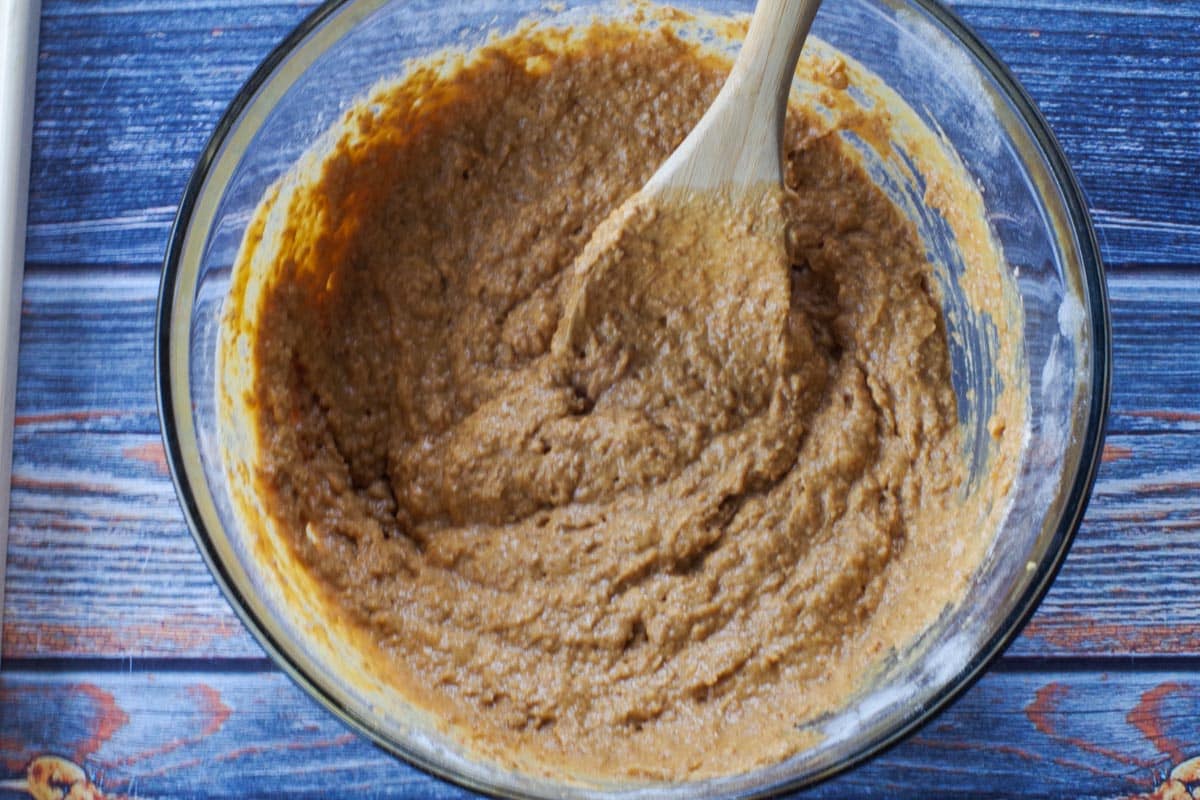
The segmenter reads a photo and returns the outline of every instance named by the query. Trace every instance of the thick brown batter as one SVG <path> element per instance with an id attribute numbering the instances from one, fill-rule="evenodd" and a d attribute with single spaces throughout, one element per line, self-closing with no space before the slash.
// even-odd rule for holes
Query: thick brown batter
<path id="1" fill-rule="evenodd" d="M 253 314 L 253 393 L 265 504 L 303 567 L 328 589 L 331 606 L 386 653 L 414 704 L 444 710 L 473 732 L 474 748 L 503 762 L 527 756 L 552 773 L 675 779 L 736 772 L 783 757 L 808 744 L 800 724 L 843 704 L 882 655 L 912 639 L 959 595 L 992 533 L 963 524 L 965 472 L 944 325 L 930 267 L 912 226 L 865 176 L 841 138 L 794 109 L 787 146 L 789 264 L 763 264 L 761 283 L 730 285 L 720 270 L 696 269 L 677 252 L 623 250 L 622 278 L 585 291 L 587 307 L 563 314 L 586 278 L 571 267 L 603 219 L 642 185 L 714 98 L 729 64 L 670 35 L 610 26 L 553 45 L 536 35 L 495 42 L 448 76 L 420 70 L 355 113 L 356 132 L 341 139 L 315 181 L 296 191 Z M 729 230 L 727 258 L 760 258 L 739 250 L 736 218 L 717 210 L 712 225 Z M 269 197 L 251 236 L 263 237 Z M 668 222 L 695 234 L 695 216 Z M 773 304 L 773 280 L 791 300 Z M 250 238 L 241 268 L 253 258 L 258 240 Z"/>

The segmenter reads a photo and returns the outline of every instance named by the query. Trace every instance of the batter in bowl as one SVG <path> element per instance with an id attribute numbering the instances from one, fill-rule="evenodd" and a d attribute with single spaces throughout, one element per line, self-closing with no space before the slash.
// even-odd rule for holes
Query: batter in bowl
<path id="1" fill-rule="evenodd" d="M 538 763 L 547 774 L 673 780 L 735 773 L 784 758 L 812 742 L 804 723 L 844 705 L 883 658 L 912 640 L 959 598 L 992 539 L 987 516 L 1011 481 L 1012 459 L 999 459 L 985 485 L 970 493 L 941 301 L 931 265 L 913 225 L 871 181 L 836 126 L 795 104 L 786 139 L 788 262 L 779 266 L 791 303 L 773 305 L 762 286 L 728 287 L 677 251 L 636 251 L 626 261 L 636 313 L 617 313 L 594 297 L 584 326 L 567 338 L 559 326 L 579 279 L 572 267 L 605 218 L 640 187 L 697 121 L 722 84 L 729 61 L 672 33 L 599 22 L 571 33 L 534 31 L 495 41 L 450 69 L 418 69 L 352 111 L 344 133 L 294 191 L 267 195 L 243 245 L 226 319 L 227 359 L 237 346 L 250 361 L 255 494 L 299 569 L 313 576 L 334 616 L 388 659 L 404 695 L 471 731 L 472 747 L 500 762 Z M 727 232 L 724 259 L 761 257 L 739 246 L 737 209 L 717 203 L 707 216 L 669 220 L 666 228 L 684 232 L 706 224 Z M 1025 420 L 1003 407 L 991 429 L 1016 441 Z M 675 291 L 707 302 L 689 308 L 670 302 Z"/>

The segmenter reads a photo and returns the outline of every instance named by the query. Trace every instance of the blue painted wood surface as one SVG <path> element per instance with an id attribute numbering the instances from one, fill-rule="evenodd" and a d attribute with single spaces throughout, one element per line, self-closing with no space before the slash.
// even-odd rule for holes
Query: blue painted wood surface
<path id="1" fill-rule="evenodd" d="M 466 793 L 429 778 L 370 745 L 308 699 L 283 676 L 266 669 L 215 672 L 189 663 L 180 669 L 92 670 L 6 672 L 0 692 L 9 719 L 23 730 L 21 745 L 7 747 L 4 756 L 16 765 L 50 749 L 78 763 L 109 793 L 150 798 L 422 798 L 466 797 Z M 1171 668 L 1108 673 L 1000 668 L 993 671 L 953 708 L 914 737 L 871 762 L 804 795 L 811 798 L 892 800 L 904 797 L 1024 797 L 1051 800 L 1134 795 L 1151 791 L 1183 755 L 1200 751 L 1200 674 Z"/>
<path id="2" fill-rule="evenodd" d="M 31 758 L 53 752 L 79 763 L 107 795 L 149 798 L 322 797 L 457 797 L 465 794 L 401 764 L 348 731 L 275 670 L 223 601 L 188 536 L 165 470 L 154 405 L 152 343 L 154 297 L 168 228 L 192 165 L 222 110 L 262 57 L 315 6 L 312 2 L 207 0 L 44 0 L 33 158 L 0 696 L 0 800 L 29 796 L 16 786 Z M 1200 454 L 1200 3 L 1175 0 L 961 0 L 952 4 L 1018 76 L 1046 114 L 1088 194 L 1110 273 L 1115 355 L 1113 409 L 1104 463 L 1088 513 L 1066 565 L 1026 632 L 977 687 L 913 738 L 873 762 L 811 792 L 812 797 L 1121 797 L 1153 792 L 1174 765 L 1200 752 Z"/>

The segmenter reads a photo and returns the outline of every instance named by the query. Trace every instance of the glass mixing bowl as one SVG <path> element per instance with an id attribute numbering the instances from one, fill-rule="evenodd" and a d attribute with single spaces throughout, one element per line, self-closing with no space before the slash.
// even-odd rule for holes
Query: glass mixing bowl
<path id="1" fill-rule="evenodd" d="M 628 2 L 573 0 L 551 4 L 538 0 L 332 0 L 312 14 L 257 70 L 224 114 L 187 187 L 170 240 L 159 298 L 156 338 L 158 400 L 168 461 L 187 520 L 203 555 L 228 599 L 263 647 L 300 686 L 353 727 L 406 760 L 465 786 L 505 795 L 570 797 L 629 793 L 638 796 L 755 796 L 811 784 L 861 761 L 911 733 L 971 684 L 1017 634 L 1049 586 L 1079 524 L 1099 461 L 1110 379 L 1109 321 L 1102 267 L 1082 195 L 1053 136 L 1028 96 L 991 52 L 950 12 L 930 0 L 843 0 L 824 4 L 813 32 L 881 78 L 957 156 L 981 192 L 988 222 L 1013 275 L 1023 308 L 1023 358 L 1029 393 L 1029 436 L 1013 487 L 1010 512 L 965 597 L 843 710 L 816 723 L 824 739 L 807 751 L 753 772 L 696 784 L 633 786 L 560 784 L 477 760 L 418 713 L 344 679 L 331 665 L 306 624 L 271 591 L 231 501 L 218 428 L 216 354 L 221 313 L 239 243 L 262 195 L 378 80 L 403 73 L 404 62 L 451 46 L 469 48 L 523 20 L 631 15 Z M 987 416 L 998 382 L 987 326 L 968 311 L 952 315 L 950 326 L 955 386 L 963 413 L 967 451 L 976 475 L 987 468 Z M 924 184 L 918 170 L 888 189 L 914 217 L 937 264 L 948 306 L 963 301 L 956 289 L 956 249 L 939 214 L 920 203 Z M 747 13 L 751 0 L 678 0 L 674 6 L 717 14 Z"/>

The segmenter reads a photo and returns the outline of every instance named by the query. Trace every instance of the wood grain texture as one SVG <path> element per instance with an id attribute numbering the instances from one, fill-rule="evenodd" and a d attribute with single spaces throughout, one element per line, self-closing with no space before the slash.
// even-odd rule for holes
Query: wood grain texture
<path id="1" fill-rule="evenodd" d="M 154 312 L 159 275 L 152 269 L 87 269 L 74 265 L 60 268 L 31 267 L 25 282 L 17 400 L 18 430 L 153 433 L 159 430 L 155 404 L 153 362 Z M 1113 398 L 1110 433 L 1200 432 L 1200 274 L 1187 270 L 1116 272 L 1109 276 L 1114 348 Z"/>
<path id="2" fill-rule="evenodd" d="M 49 0 L 46 5 L 39 67 L 27 260 L 37 264 L 156 264 L 161 260 L 171 219 L 195 160 L 228 102 L 261 59 L 314 7 L 311 2 L 145 4 L 86 0 Z M 1044 111 L 1090 196 L 1108 264 L 1200 264 L 1200 163 L 1200 94 L 1195 87 L 1200 68 L 1200 13 L 1194 4 L 1166 1 L 1022 3 L 961 0 L 952 4 L 1012 69 Z"/>
<path id="3" fill-rule="evenodd" d="M 28 434 L 58 430 L 83 432 L 158 433 L 159 427 L 155 403 L 154 370 L 154 315 L 159 274 L 156 270 L 90 269 L 73 268 L 52 270 L 32 268 L 26 276 L 20 341 L 15 430 Z"/>
<path id="4" fill-rule="evenodd" d="M 221 597 L 184 526 L 165 468 L 158 436 L 142 434 L 99 434 L 50 431 L 18 435 L 14 479 L 4 651 L 5 657 L 257 657 L 262 653 Z M 1062 657 L 1200 654 L 1200 578 L 1190 566 L 1200 559 L 1200 514 L 1195 501 L 1200 475 L 1194 456 L 1200 443 L 1195 434 L 1114 435 L 1085 521 L 1060 575 L 1025 632 L 1012 646 L 1013 655 Z"/>
<path id="5" fill-rule="evenodd" d="M 234 657 L 262 655 L 220 594 L 186 528 L 169 479 L 160 439 L 154 435 L 38 433 L 29 438 L 23 431 L 18 436 L 7 584 L 4 657 L 60 655 Z"/>
<path id="6" fill-rule="evenodd" d="M 1200 557 L 1200 506 L 1195 502 L 1200 481 L 1199 441 L 1194 433 L 1155 435 L 1117 435 L 1108 437 L 1104 460 L 1085 519 L 1064 566 L 1033 619 L 1009 652 L 1016 656 L 1080 656 L 1200 654 L 1200 576 L 1187 566 Z"/>
<path id="7" fill-rule="evenodd" d="M 1200 151 L 1200 4 L 1178 0 L 1121 0 L 1117 2 L 1066 0 L 959 0 L 950 3 L 1017 76 L 1044 113 L 1086 192 L 1108 265 L 1200 264 L 1200 164 L 1195 156 Z"/>
<path id="8" fill-rule="evenodd" d="M 53 0 L 45 2 L 35 117 L 27 259 L 30 263 L 115 264 L 161 262 L 171 221 L 195 161 L 226 105 L 263 57 L 314 7 L 314 3 L 174 4 L 95 3 L 84 0 Z"/>
<path id="9" fill-rule="evenodd" d="M 1109 432 L 1149 432 L 1180 431 L 1200 432 L 1200 273 L 1179 270 L 1171 272 L 1115 272 L 1108 275 L 1112 323 L 1113 355 L 1112 408 Z"/>
<path id="10" fill-rule="evenodd" d="M 10 730 L 0 741 L 0 770 L 17 777 L 31 758 L 50 751 L 80 763 L 104 791 L 151 798 L 329 797 L 332 786 L 339 797 L 459 797 L 466 793 L 429 778 L 368 744 L 276 672 L 213 673 L 202 671 L 84 673 L 10 672 L 0 676 L 0 695 Z M 1015 786 L 1025 798 L 1109 798 L 1149 791 L 1174 764 L 1200 752 L 1200 733 L 1193 721 L 1200 712 L 1200 680 L 1191 670 L 1101 674 L 1033 671 L 991 673 L 947 711 L 906 742 L 856 770 L 803 796 L 815 798 L 891 798 L 910 796 L 913 786 L 936 787 L 937 797 L 1011 797 Z"/>

